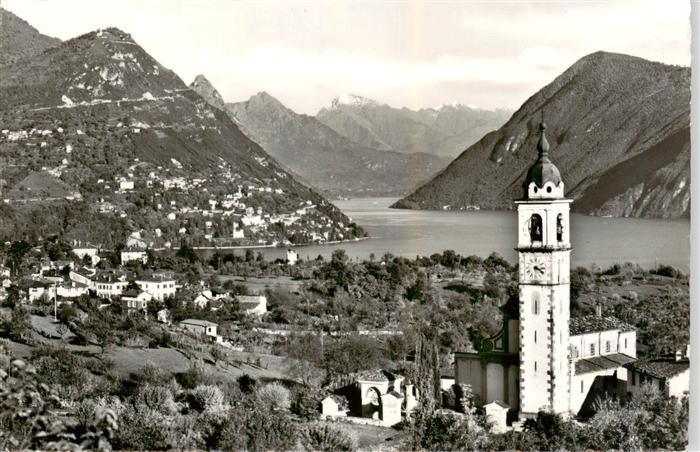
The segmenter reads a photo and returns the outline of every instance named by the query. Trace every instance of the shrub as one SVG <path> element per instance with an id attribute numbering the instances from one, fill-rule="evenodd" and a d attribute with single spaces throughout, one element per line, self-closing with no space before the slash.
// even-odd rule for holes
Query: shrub
<path id="1" fill-rule="evenodd" d="M 199 385 L 191 391 L 191 397 L 190 399 L 192 408 L 200 412 L 215 413 L 220 413 L 225 409 L 224 402 L 224 397 L 222 391 L 217 386 L 209 385 Z"/>
<path id="2" fill-rule="evenodd" d="M 357 439 L 345 429 L 339 426 L 334 426 L 327 424 L 312 424 L 305 428 L 301 433 L 301 441 L 304 446 L 311 450 L 320 451 L 351 451 L 357 448 Z"/>
<path id="3" fill-rule="evenodd" d="M 161 386 L 157 386 L 152 384 L 146 384 L 139 389 L 137 399 L 137 403 L 143 405 L 147 408 L 158 412 L 165 415 L 170 415 L 174 414 L 178 411 L 173 394 L 169 388 Z"/>
<path id="4" fill-rule="evenodd" d="M 318 391 L 308 387 L 302 387 L 297 389 L 296 390 L 290 408 L 292 413 L 305 419 L 309 420 L 318 418 L 319 414 L 320 401 L 322 400 L 322 394 Z"/>
<path id="5" fill-rule="evenodd" d="M 245 393 L 249 394 L 254 392 L 257 381 L 253 378 L 246 374 L 245 374 L 237 378 L 238 384 L 241 390 Z"/>
<path id="6" fill-rule="evenodd" d="M 279 383 L 270 383 L 257 389 L 255 395 L 257 402 L 261 405 L 270 409 L 287 410 L 290 408 L 290 391 Z"/>

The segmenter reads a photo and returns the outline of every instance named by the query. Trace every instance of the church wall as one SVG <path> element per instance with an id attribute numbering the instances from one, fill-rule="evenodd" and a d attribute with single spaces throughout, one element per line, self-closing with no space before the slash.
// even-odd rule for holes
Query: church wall
<path id="1" fill-rule="evenodd" d="M 620 349 L 619 347 L 620 352 L 625 354 L 629 356 L 636 357 L 636 332 L 634 331 L 620 333 L 619 339 Z"/>
<path id="2" fill-rule="evenodd" d="M 504 384 L 504 367 L 502 364 L 494 363 L 488 363 L 486 367 L 487 395 L 483 403 L 489 403 L 496 400 L 505 401 Z"/>
<path id="3" fill-rule="evenodd" d="M 519 324 L 520 322 L 516 319 L 508 319 L 508 331 L 509 335 L 508 340 L 508 352 L 518 352 L 520 348 L 520 339 Z"/>
<path id="4" fill-rule="evenodd" d="M 473 394 L 481 400 L 482 388 L 481 384 L 482 378 L 482 371 L 480 359 L 477 354 L 457 354 L 455 357 L 455 384 L 467 384 L 471 386 Z"/>
<path id="5" fill-rule="evenodd" d="M 519 387 L 520 371 L 519 366 L 512 365 L 508 367 L 508 376 L 509 384 L 508 389 L 509 391 L 508 398 L 505 402 L 509 404 L 513 409 L 519 409 Z"/>
<path id="6" fill-rule="evenodd" d="M 570 401 L 570 406 L 571 412 L 575 415 L 578 413 L 587 397 L 596 378 L 604 376 L 611 376 L 621 368 L 613 368 L 611 369 L 604 370 L 597 372 L 592 372 L 573 376 L 572 379 Z"/>

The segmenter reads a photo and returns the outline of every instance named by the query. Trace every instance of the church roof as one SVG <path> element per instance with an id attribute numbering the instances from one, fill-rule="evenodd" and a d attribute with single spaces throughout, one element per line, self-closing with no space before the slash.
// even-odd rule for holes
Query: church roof
<path id="1" fill-rule="evenodd" d="M 634 327 L 614 317 L 603 317 L 595 315 L 587 315 L 589 316 L 575 317 L 570 319 L 569 326 L 569 331 L 570 335 L 578 335 L 603 331 L 619 330 L 622 332 L 635 331 Z"/>
<path id="2" fill-rule="evenodd" d="M 392 381 L 396 380 L 397 376 L 387 370 L 375 369 L 373 370 L 367 370 L 359 372 L 356 377 L 358 381 L 370 381 L 377 382 Z"/>
<path id="3" fill-rule="evenodd" d="M 537 147 L 539 156 L 537 160 L 534 164 L 528 171 L 524 184 L 526 192 L 531 182 L 535 182 L 537 187 L 542 188 L 546 182 L 551 182 L 557 187 L 562 180 L 559 169 L 553 164 L 549 158 L 548 153 L 550 147 L 545 134 L 546 124 L 540 123 L 540 136 Z"/>
<path id="4" fill-rule="evenodd" d="M 580 359 L 575 362 L 575 374 L 577 375 L 611 369 L 623 366 L 633 362 L 637 359 L 621 353 L 612 354 Z"/>
<path id="5" fill-rule="evenodd" d="M 677 361 L 673 359 L 649 359 L 639 361 L 628 366 L 638 372 L 641 372 L 656 378 L 664 379 L 676 376 L 689 369 L 689 360 L 683 360 Z"/>

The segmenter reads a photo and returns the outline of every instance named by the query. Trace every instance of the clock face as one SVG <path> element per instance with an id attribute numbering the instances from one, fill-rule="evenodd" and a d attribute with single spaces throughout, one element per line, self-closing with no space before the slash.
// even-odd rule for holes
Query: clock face
<path id="1" fill-rule="evenodd" d="M 526 257 L 525 264 L 525 274 L 529 280 L 544 280 L 549 273 L 549 264 L 547 259 L 540 255 L 535 254 L 530 256 Z"/>

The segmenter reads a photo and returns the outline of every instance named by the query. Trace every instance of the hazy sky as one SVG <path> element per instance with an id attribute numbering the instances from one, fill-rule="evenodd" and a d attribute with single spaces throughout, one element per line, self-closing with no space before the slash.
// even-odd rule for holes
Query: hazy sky
<path id="1" fill-rule="evenodd" d="M 455 3 L 417 2 L 257 2 L 217 0 L 0 0 L 2 6 L 28 21 L 41 32 L 65 40 L 98 28 L 116 26 L 131 34 L 155 59 L 175 71 L 188 84 L 201 72 L 219 89 L 226 101 L 242 101 L 259 91 L 267 91 L 297 112 L 314 114 L 340 93 L 351 92 L 393 105 L 417 108 L 456 102 L 487 108 L 515 108 L 578 59 L 597 50 L 621 52 L 671 64 L 690 65 L 690 6 L 686 1 L 616 2 L 459 2 Z"/>

